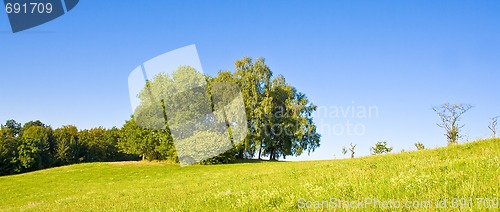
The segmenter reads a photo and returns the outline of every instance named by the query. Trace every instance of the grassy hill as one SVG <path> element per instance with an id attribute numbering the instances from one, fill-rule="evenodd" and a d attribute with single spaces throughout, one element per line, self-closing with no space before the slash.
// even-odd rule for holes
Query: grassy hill
<path id="1" fill-rule="evenodd" d="M 206 166 L 191 166 L 182 168 L 174 164 L 151 162 L 96 163 L 72 165 L 13 176 L 0 177 L 0 210 L 12 211 L 25 210 L 39 211 L 44 210 L 71 211 L 78 210 L 111 210 L 115 211 L 132 210 L 181 210 L 185 211 L 270 210 L 289 211 L 304 207 L 322 206 L 332 210 L 337 207 L 350 205 L 339 205 L 337 200 L 354 201 L 350 207 L 364 207 L 353 203 L 362 202 L 366 208 L 360 209 L 369 211 L 389 205 L 381 205 L 393 201 L 391 207 L 396 207 L 400 203 L 400 210 L 411 210 L 406 207 L 410 204 L 411 209 L 431 210 L 425 207 L 428 200 L 431 204 L 432 210 L 436 210 L 436 202 L 447 200 L 447 210 L 460 206 L 460 202 L 452 198 L 464 198 L 466 209 L 480 207 L 495 206 L 493 200 L 500 198 L 500 139 L 489 139 L 448 147 L 426 150 L 342 160 L 299 162 L 269 162 Z M 475 198 L 489 198 L 484 200 Z"/>

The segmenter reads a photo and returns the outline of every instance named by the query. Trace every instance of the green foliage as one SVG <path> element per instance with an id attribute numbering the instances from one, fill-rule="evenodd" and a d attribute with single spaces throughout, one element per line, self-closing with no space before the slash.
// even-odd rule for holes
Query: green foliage
<path id="1" fill-rule="evenodd" d="M 22 126 L 13 120 L 8 120 L 5 125 L 1 125 L 0 136 L 0 175 L 14 174 L 46 168 L 83 162 L 107 161 L 130 160 L 136 159 L 130 155 L 118 151 L 118 141 L 120 138 L 121 130 L 117 128 L 108 129 L 98 128 L 80 131 L 74 126 L 68 125 L 54 130 L 40 121 L 31 121 Z"/>
<path id="2" fill-rule="evenodd" d="M 11 174 L 15 173 L 18 169 L 18 165 L 16 159 L 18 155 L 17 146 L 17 139 L 13 135 L 16 133 L 12 133 L 11 129 L 2 127 L 0 130 L 0 175 Z"/>
<path id="3" fill-rule="evenodd" d="M 202 161 L 208 158 L 213 155 L 218 155 L 223 153 L 227 150 L 232 149 L 231 144 L 226 142 L 227 140 L 227 134 L 207 131 L 202 131 L 196 133 L 189 137 L 183 140 L 177 141 L 176 145 L 176 149 L 179 153 L 179 155 L 189 155 L 189 158 L 179 158 L 180 161 L 189 161 L 189 164 Z M 213 162 L 217 161 L 226 162 L 230 162 L 232 158 L 224 159 L 219 157 L 212 160 L 207 160 Z"/>
<path id="4" fill-rule="evenodd" d="M 373 155 L 377 155 L 386 153 L 390 153 L 393 149 L 392 147 L 387 147 L 387 142 L 383 141 L 384 142 L 380 141 L 376 143 L 375 146 L 371 147 L 370 150 Z"/>
<path id="5" fill-rule="evenodd" d="M 21 123 L 19 123 L 14 120 L 7 120 L 5 125 L 1 125 L 1 128 L 4 129 L 9 130 L 9 134 L 13 137 L 16 137 L 20 134 L 21 130 Z"/>
<path id="6" fill-rule="evenodd" d="M 120 131 L 120 137 L 118 138 L 117 145 L 119 152 L 130 154 L 142 157 L 143 160 L 168 160 L 177 161 L 177 156 L 173 145 L 173 141 L 170 135 L 167 130 L 159 129 L 161 130 L 150 130 L 139 127 L 136 122 L 134 118 L 132 118 L 126 122 L 123 127 Z"/>
<path id="7" fill-rule="evenodd" d="M 23 129 L 22 133 L 21 140 L 18 147 L 19 158 L 18 159 L 22 168 L 27 171 L 40 169 L 48 167 L 52 165 L 51 145 L 53 141 L 52 136 L 52 129 L 49 127 L 44 127 L 45 125 L 40 126 L 36 125 L 29 125 Z"/>
<path id="8" fill-rule="evenodd" d="M 118 156 L 118 150 L 117 145 L 119 137 L 119 133 L 117 129 L 113 128 L 114 129 L 109 130 L 102 128 L 93 128 L 89 130 L 83 130 L 78 133 L 79 141 L 85 144 L 87 149 L 84 159 L 85 162 L 108 161 L 115 161 Z"/>
<path id="9" fill-rule="evenodd" d="M 38 126 L 41 127 L 46 128 L 47 126 L 39 120 L 35 120 L 37 121 L 30 121 L 24 124 L 20 131 L 19 135 L 23 135 L 21 134 L 29 128 L 34 126 Z M 8 120 L 7 122 L 9 122 Z"/>
<path id="10" fill-rule="evenodd" d="M 341 150 L 343 155 L 346 155 L 348 151 L 346 147 L 345 146 L 341 148 L 343 149 Z"/>
<path id="11" fill-rule="evenodd" d="M 284 76 L 279 76 L 272 79 L 272 73 L 270 69 L 265 63 L 264 59 L 259 58 L 254 62 L 249 58 L 244 58 L 235 62 L 236 70 L 231 79 L 231 74 L 228 72 L 221 72 L 217 78 L 220 81 L 230 79 L 234 82 L 237 82 L 240 86 L 245 104 L 245 108 L 247 115 L 249 133 L 243 144 L 243 148 L 239 148 L 241 158 L 243 151 L 248 153 L 251 157 L 258 151 L 258 158 L 262 156 L 268 156 L 272 160 L 291 155 L 299 155 L 306 151 L 309 153 L 315 150 L 319 145 L 320 136 L 316 131 L 316 127 L 312 118 L 312 112 L 316 110 L 316 106 L 310 103 L 305 94 L 299 92 L 292 86 L 286 83 Z"/>
<path id="12" fill-rule="evenodd" d="M 84 154 L 86 150 L 85 145 L 79 141 L 78 136 L 78 129 L 74 126 L 68 125 L 61 128 L 54 130 L 54 137 L 56 142 L 55 157 L 58 165 L 64 165 L 82 162 L 84 158 Z"/>
<path id="13" fill-rule="evenodd" d="M 192 154 L 192 161 L 198 161 L 217 149 L 228 134 L 234 150 L 224 154 L 231 158 L 215 161 L 232 161 L 234 151 L 239 159 L 246 157 L 260 156 L 268 156 L 272 160 L 276 160 L 281 157 L 299 155 L 305 152 L 312 153 L 319 145 L 320 137 L 312 118 L 312 112 L 316 111 L 316 106 L 309 102 L 308 98 L 294 87 L 287 83 L 283 76 L 272 77 L 272 72 L 261 57 L 254 62 L 249 58 L 244 58 L 235 62 L 236 71 L 232 73 L 228 71 L 220 71 L 216 77 L 204 76 L 191 67 L 186 66 L 180 67 L 170 75 L 161 73 L 146 83 L 146 87 L 140 92 L 139 96 L 141 103 L 134 112 L 134 123 L 130 120 L 124 125 L 122 138 L 119 143 L 121 151 L 132 154 L 142 155 L 145 159 L 161 159 L 165 157 L 158 155 L 158 146 L 164 145 L 165 149 L 170 152 L 173 148 L 173 139 L 169 139 L 167 135 L 172 135 L 177 141 L 177 155 Z M 231 105 L 231 101 L 240 93 L 243 99 L 248 131 L 245 137 L 240 137 L 243 133 L 232 124 L 242 122 L 239 118 L 237 105 Z M 225 125 L 228 131 L 222 130 L 220 135 L 208 135 L 208 139 L 203 140 L 197 137 L 207 131 L 214 131 L 214 126 L 218 129 Z M 156 138 L 154 130 L 164 130 L 166 137 L 162 143 Z M 207 114 L 215 112 L 210 124 L 198 121 L 205 119 Z M 169 158 L 174 154 L 169 153 Z M 223 146 L 223 150 L 229 149 Z"/>

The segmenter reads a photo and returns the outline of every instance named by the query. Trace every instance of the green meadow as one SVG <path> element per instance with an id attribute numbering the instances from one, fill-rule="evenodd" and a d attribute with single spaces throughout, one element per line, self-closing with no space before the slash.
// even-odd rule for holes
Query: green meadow
<path id="1" fill-rule="evenodd" d="M 221 165 L 197 165 L 184 167 L 164 162 L 138 162 L 86 163 L 54 168 L 16 175 L 0 177 L 0 211 L 122 211 L 126 210 L 141 211 L 279 211 L 306 210 L 346 210 L 350 207 L 367 211 L 379 210 L 394 211 L 475 210 L 487 210 L 498 211 L 498 199 L 500 195 L 500 139 L 488 139 L 440 148 L 339 160 L 299 162 L 283 162 L 249 161 L 235 164 Z M 446 202 L 446 208 L 437 209 L 437 204 Z"/>

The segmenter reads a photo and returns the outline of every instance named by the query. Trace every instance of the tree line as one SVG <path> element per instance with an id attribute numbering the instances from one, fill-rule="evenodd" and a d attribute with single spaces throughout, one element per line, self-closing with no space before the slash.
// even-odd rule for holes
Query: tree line
<path id="1" fill-rule="evenodd" d="M 78 130 L 76 126 L 67 125 L 60 128 L 54 129 L 38 120 L 28 122 L 23 125 L 13 120 L 8 120 L 6 123 L 1 125 L 0 134 L 0 175 L 20 173 L 53 167 L 85 162 L 99 162 L 110 161 L 133 160 L 134 156 L 119 151 L 117 146 L 120 135 L 120 130 L 116 128 L 107 129 L 103 128 L 95 128 L 87 130 Z"/>

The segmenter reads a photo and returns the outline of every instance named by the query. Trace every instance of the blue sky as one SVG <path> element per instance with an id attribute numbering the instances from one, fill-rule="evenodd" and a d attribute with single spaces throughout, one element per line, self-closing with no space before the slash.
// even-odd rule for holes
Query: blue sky
<path id="1" fill-rule="evenodd" d="M 135 67 L 160 54 L 195 43 L 205 73 L 214 75 L 220 70 L 234 70 L 234 61 L 245 56 L 264 57 L 274 74 L 283 74 L 290 83 L 306 94 L 313 103 L 321 107 L 339 109 L 377 107 L 378 113 L 369 117 L 335 117 L 316 114 L 316 122 L 323 135 L 320 148 L 313 154 L 292 159 L 324 159 L 341 158 L 341 148 L 351 142 L 357 144 L 357 155 L 368 155 L 370 146 L 379 141 L 387 141 L 396 151 L 414 149 L 413 144 L 418 141 L 429 147 L 442 146 L 446 144 L 443 130 L 435 125 L 440 120 L 431 108 L 445 102 L 473 104 L 474 108 L 463 117 L 465 140 L 491 136 L 487 127 L 489 118 L 500 115 L 500 95 L 498 87 L 500 76 L 500 1 L 250 1 L 246 2 L 226 1 L 128 1 L 82 1 L 70 12 L 55 20 L 35 28 L 15 34 L 11 33 L 6 13 L 3 9 L 0 13 L 0 59 L 2 63 L 0 79 L 0 122 L 13 118 L 21 122 L 38 119 L 55 127 L 72 124 L 81 128 L 121 126 L 131 114 L 127 83 L 128 76 Z M 344 128 L 349 124 L 364 127 L 361 134 L 349 134 Z M 326 132 L 333 127 L 337 132 Z"/>

